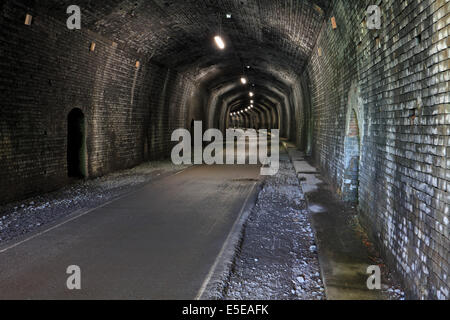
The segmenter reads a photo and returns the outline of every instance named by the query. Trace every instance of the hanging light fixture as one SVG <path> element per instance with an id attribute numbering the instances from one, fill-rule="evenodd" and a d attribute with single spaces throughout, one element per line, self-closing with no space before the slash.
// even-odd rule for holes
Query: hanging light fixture
<path id="1" fill-rule="evenodd" d="M 217 47 L 221 50 L 224 50 L 226 46 L 225 43 L 224 39 L 222 37 L 222 16 L 219 15 L 218 18 L 219 29 L 218 32 L 214 38 L 215 43 Z"/>
<path id="2" fill-rule="evenodd" d="M 253 92 L 249 92 L 249 96 L 252 97 L 254 96 L 254 93 Z"/>
<path id="3" fill-rule="evenodd" d="M 225 43 L 221 36 L 216 36 L 215 35 L 214 40 L 218 48 L 222 50 L 225 49 Z"/>
<path id="4" fill-rule="evenodd" d="M 248 81 L 246 77 L 243 76 L 243 78 L 242 76 L 240 80 L 243 85 L 246 85 Z"/>

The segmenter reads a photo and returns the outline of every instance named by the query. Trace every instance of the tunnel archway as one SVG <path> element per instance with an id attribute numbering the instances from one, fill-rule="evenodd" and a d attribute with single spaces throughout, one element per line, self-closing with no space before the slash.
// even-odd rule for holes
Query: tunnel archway
<path id="1" fill-rule="evenodd" d="M 68 177 L 81 179 L 87 177 L 86 158 L 87 153 L 86 148 L 86 123 L 84 114 L 81 109 L 75 108 L 68 113 L 67 124 L 67 163 Z"/>

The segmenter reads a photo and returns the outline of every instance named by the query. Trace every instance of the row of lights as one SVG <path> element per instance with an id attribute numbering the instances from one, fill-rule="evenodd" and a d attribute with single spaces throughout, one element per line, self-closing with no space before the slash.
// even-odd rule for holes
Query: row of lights
<path id="1" fill-rule="evenodd" d="M 242 110 L 236 112 L 230 113 L 230 116 L 239 116 L 237 115 L 243 114 L 252 110 L 253 108 L 254 110 L 254 104 L 253 106 L 254 101 L 252 100 L 250 101 L 251 105 L 250 106 Z"/>
<path id="2" fill-rule="evenodd" d="M 225 41 L 223 39 L 220 35 L 216 35 L 214 38 L 216 45 L 220 50 L 224 50 L 226 47 Z M 239 111 L 234 113 L 229 114 L 231 115 L 237 115 L 243 113 L 252 109 L 253 109 L 253 100 L 251 100 L 251 104 L 249 107 L 244 110 Z M 244 76 L 242 76 L 240 80 L 243 86 L 248 84 L 248 79 Z M 227 19 L 231 19 L 232 15 L 229 13 L 227 13 L 226 16 Z M 254 94 L 251 90 L 248 95 L 252 98 L 254 97 Z M 250 65 L 245 68 L 250 69 Z"/>
<path id="3" fill-rule="evenodd" d="M 225 43 L 221 36 L 215 36 L 214 41 L 215 39 L 216 44 L 219 49 L 224 50 L 225 48 Z M 248 79 L 244 76 L 242 76 L 240 80 L 243 85 L 246 85 L 248 83 Z M 250 66 L 247 66 L 247 69 L 250 69 Z"/>

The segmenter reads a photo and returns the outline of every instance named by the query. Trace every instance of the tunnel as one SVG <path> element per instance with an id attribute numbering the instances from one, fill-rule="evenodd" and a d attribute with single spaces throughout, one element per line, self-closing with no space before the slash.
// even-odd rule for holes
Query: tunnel
<path id="1" fill-rule="evenodd" d="M 27 269 L 18 258 L 38 249 L 34 239 L 16 247 L 18 239 L 61 222 L 64 226 L 45 233 L 40 240 L 52 247 L 51 237 L 77 246 L 83 238 L 97 243 L 84 252 L 93 259 L 107 254 L 108 246 L 122 237 L 116 248 L 127 253 L 137 270 L 140 262 L 169 284 L 179 275 L 173 266 L 183 265 L 188 253 L 203 265 L 190 260 L 184 272 L 198 280 L 228 264 L 212 259 L 228 252 L 220 247 L 233 239 L 234 221 L 241 221 L 250 203 L 257 202 L 254 210 L 272 210 L 275 219 L 243 226 L 240 255 L 260 252 L 244 248 L 253 231 L 258 241 L 268 240 L 272 265 L 284 248 L 294 246 L 284 229 L 265 231 L 257 236 L 256 225 L 290 229 L 303 222 L 301 235 L 312 234 L 304 252 L 315 257 L 316 271 L 304 271 L 293 277 L 297 287 L 283 286 L 286 295 L 261 296 L 268 299 L 373 298 L 373 292 L 402 298 L 449 300 L 450 114 L 450 63 L 449 56 L 450 2 L 437 0 L 356 0 L 151 0 L 68 1 L 3 0 L 0 5 L 0 88 L 0 223 L 0 255 L 17 257 L 0 261 L 0 287 L 10 288 L 13 298 L 40 298 L 43 291 L 34 286 L 29 296 L 7 280 L 25 281 Z M 251 166 L 208 166 L 195 162 L 172 177 L 174 165 L 169 161 L 177 141 L 172 134 L 179 129 L 193 135 L 216 131 L 216 137 L 236 132 L 280 140 L 280 166 L 277 177 L 264 178 Z M 345 278 L 335 274 L 361 264 L 356 280 L 365 289 L 369 264 L 353 258 L 353 252 L 368 252 L 373 264 L 386 267 L 397 281 L 359 296 L 344 286 Z M 135 283 L 135 297 L 171 299 L 202 297 L 210 286 L 196 281 L 173 294 L 159 281 L 152 292 L 132 275 L 127 283 Z M 156 250 L 167 266 L 141 256 L 133 261 L 132 252 Z M 230 298 L 256 298 L 239 293 L 235 281 L 228 284 Z M 207 144 L 192 139 L 187 150 L 194 152 Z M 317 289 L 300 289 L 306 279 L 316 279 Z M 49 261 L 58 260 L 68 265 L 78 263 L 64 256 L 57 260 L 49 251 Z M 141 244 L 131 247 L 139 236 L 150 238 L 148 248 Z M 350 237 L 357 247 L 337 248 Z M 67 222 L 74 213 L 93 211 L 97 211 Z M 89 269 L 89 258 L 80 256 L 80 263 Z M 119 288 L 115 288 L 119 298 L 130 298 Z M 105 237 L 103 248 L 97 241 L 104 231 Z M 261 263 L 261 258 L 242 259 L 228 258 Z M 329 257 L 330 252 L 342 252 L 338 259 Z M 70 298 L 66 290 L 54 296 Z M 165 243 L 166 249 L 158 249 L 158 243 Z"/>

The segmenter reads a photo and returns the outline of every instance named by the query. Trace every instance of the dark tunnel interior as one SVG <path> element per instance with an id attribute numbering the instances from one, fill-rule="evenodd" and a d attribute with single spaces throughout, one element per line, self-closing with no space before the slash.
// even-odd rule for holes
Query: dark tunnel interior
<path id="1" fill-rule="evenodd" d="M 282 141 L 290 143 L 314 163 L 337 197 L 357 208 L 360 223 L 377 245 L 412 297 L 423 299 L 449 299 L 450 116 L 449 1 L 435 0 L 402 1 L 335 0 L 80 0 L 75 3 L 81 8 L 81 28 L 69 28 L 72 0 L 2 0 L 0 6 L 0 131 L 0 203 L 6 204 L 56 190 L 77 181 L 95 179 L 148 162 L 169 159 L 174 145 L 170 138 L 175 129 L 183 128 L 193 133 L 195 122 L 202 122 L 203 130 L 218 129 L 223 132 L 233 128 L 279 130 Z M 382 8 L 381 29 L 369 29 L 367 10 L 372 3 Z"/>

